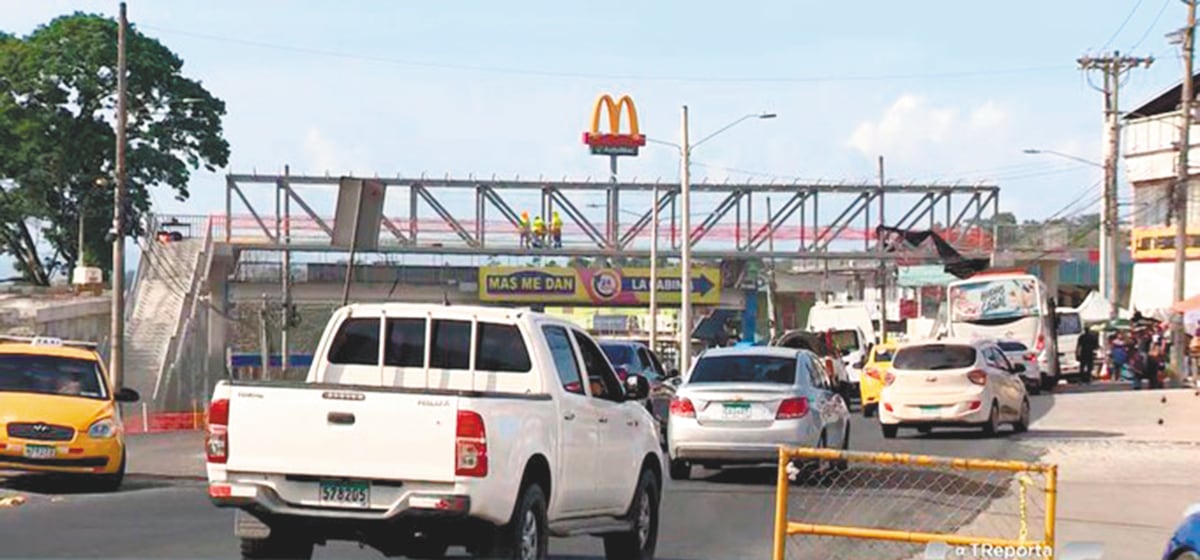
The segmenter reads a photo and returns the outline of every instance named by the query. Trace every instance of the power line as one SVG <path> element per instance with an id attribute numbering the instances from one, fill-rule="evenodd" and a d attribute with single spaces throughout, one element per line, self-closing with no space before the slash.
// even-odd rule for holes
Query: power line
<path id="1" fill-rule="evenodd" d="M 1021 67 L 1004 69 L 951 71 L 947 72 L 879 75 L 843 75 L 780 77 L 740 77 L 686 76 L 586 73 L 522 68 L 443 63 L 369 55 L 255 41 L 232 37 L 213 35 L 141 24 L 143 29 L 213 41 L 312 55 L 424 68 L 572 79 L 713 83 L 803 83 L 888 81 L 979 77 L 1055 71 L 1062 71 L 1068 67 L 1062 65 Z"/>
<path id="2" fill-rule="evenodd" d="M 1170 4 L 1172 0 L 1164 0 L 1163 4 L 1151 23 L 1142 35 L 1134 45 L 1130 47 L 1129 51 L 1134 51 L 1144 42 L 1160 20 L 1166 9 Z"/>
<path id="3" fill-rule="evenodd" d="M 1099 50 L 1103 51 L 1107 49 L 1119 35 L 1121 33 L 1142 4 L 1143 0 L 1137 0 L 1133 7 L 1113 34 L 1104 44 Z"/>

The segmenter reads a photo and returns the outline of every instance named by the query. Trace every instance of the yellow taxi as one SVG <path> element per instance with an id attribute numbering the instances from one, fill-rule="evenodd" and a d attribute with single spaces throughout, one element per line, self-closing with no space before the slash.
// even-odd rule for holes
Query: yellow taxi
<path id="1" fill-rule="evenodd" d="M 860 395 L 862 412 L 864 417 L 872 417 L 876 411 L 884 384 L 884 380 L 894 354 L 899 345 L 895 342 L 890 341 L 874 345 L 864 366 L 860 382 Z"/>
<path id="2" fill-rule="evenodd" d="M 125 443 L 117 403 L 138 401 L 137 391 L 123 388 L 113 393 L 95 344 L 42 337 L 33 338 L 0 336 L 0 470 L 86 475 L 98 490 L 114 491 L 120 487 L 125 473 Z"/>

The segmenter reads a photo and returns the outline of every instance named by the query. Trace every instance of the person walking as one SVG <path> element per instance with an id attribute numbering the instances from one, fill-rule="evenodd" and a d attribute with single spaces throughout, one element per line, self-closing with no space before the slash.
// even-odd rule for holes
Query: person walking
<path id="1" fill-rule="evenodd" d="M 533 247 L 537 248 L 541 248 L 543 247 L 545 232 L 545 223 L 541 215 L 534 216 L 533 227 Z"/>
<path id="2" fill-rule="evenodd" d="M 520 244 L 521 248 L 529 248 L 530 244 L 530 220 L 528 211 L 524 211 L 521 215 L 518 224 L 520 235 Z"/>

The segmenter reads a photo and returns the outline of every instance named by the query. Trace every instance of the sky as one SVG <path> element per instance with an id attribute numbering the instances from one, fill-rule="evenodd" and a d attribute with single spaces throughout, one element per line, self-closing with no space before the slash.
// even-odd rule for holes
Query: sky
<path id="1" fill-rule="evenodd" d="M 1078 201 L 1069 211 L 1097 210 L 1101 169 L 1056 157 L 1021 153 L 1025 148 L 1051 149 L 1099 162 L 1103 143 L 1102 99 L 1074 62 L 1080 55 L 1116 51 L 1157 59 L 1149 69 L 1132 70 L 1121 92 L 1122 109 L 1129 110 L 1179 81 L 1183 64 L 1163 35 L 1184 25 L 1185 5 L 1175 0 L 1014 0 L 1006 2 L 923 1 L 919 2 L 560 2 L 465 2 L 137 0 L 128 2 L 129 19 L 141 32 L 157 38 L 183 58 L 185 72 L 227 103 L 226 132 L 232 151 L 229 169 L 193 175 L 191 200 L 182 204 L 163 189 L 153 196 L 160 213 L 223 212 L 225 172 L 280 172 L 286 163 L 294 174 L 431 175 L 606 179 L 607 160 L 589 155 L 580 140 L 599 92 L 628 93 L 636 100 L 643 131 L 653 139 L 678 141 L 681 105 L 688 105 L 693 140 L 750 112 L 778 113 L 777 119 L 745 122 L 694 150 L 693 180 L 874 181 L 878 156 L 884 156 L 889 181 L 985 182 L 1001 186 L 1001 208 L 1023 219 L 1045 218 Z M 5 14 L 0 29 L 22 35 L 59 15 L 80 11 L 116 16 L 117 1 L 1 1 Z M 640 157 L 621 160 L 622 177 L 678 181 L 677 151 L 651 144 Z"/>

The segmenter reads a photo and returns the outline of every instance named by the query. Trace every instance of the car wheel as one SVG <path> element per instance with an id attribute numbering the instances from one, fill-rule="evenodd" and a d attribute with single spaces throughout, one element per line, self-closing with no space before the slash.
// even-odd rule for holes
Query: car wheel
<path id="1" fill-rule="evenodd" d="M 1171 555 L 1171 560 L 1200 560 L 1200 553 L 1190 550 L 1184 550 L 1179 552 L 1172 556 Z"/>
<path id="2" fill-rule="evenodd" d="M 882 434 L 885 439 L 893 439 L 897 436 L 899 427 L 897 425 L 893 425 L 881 424 Z"/>
<path id="3" fill-rule="evenodd" d="M 113 473 L 100 475 L 96 476 L 92 485 L 97 490 L 101 492 L 115 492 L 119 490 L 123 482 L 126 472 L 126 457 L 123 451 L 117 471 Z"/>
<path id="4" fill-rule="evenodd" d="M 272 528 L 269 537 L 259 539 L 243 538 L 240 544 L 242 559 L 311 559 L 313 555 L 314 542 L 299 536 L 293 532 Z"/>
<path id="5" fill-rule="evenodd" d="M 422 535 L 412 541 L 405 552 L 405 557 L 416 559 L 440 559 L 445 557 L 449 544 L 446 539 L 431 535 Z"/>
<path id="6" fill-rule="evenodd" d="M 989 436 L 997 434 L 999 423 L 999 409 L 997 404 L 993 402 L 990 409 L 988 419 L 982 427 L 984 434 Z"/>
<path id="7" fill-rule="evenodd" d="M 817 483 L 826 478 L 834 468 L 831 462 L 821 459 L 794 460 L 792 470 L 795 474 L 794 480 L 798 482 L 811 483 Z M 827 436 L 827 432 L 822 431 L 819 436 L 816 444 L 813 448 L 819 450 L 823 450 L 828 449 Z"/>
<path id="8" fill-rule="evenodd" d="M 1042 390 L 1047 392 L 1051 392 L 1057 386 L 1059 379 L 1057 375 L 1053 376 L 1049 376 L 1044 373 L 1043 372 L 1041 380 Z"/>
<path id="9" fill-rule="evenodd" d="M 850 447 L 850 435 L 851 425 L 847 419 L 844 430 L 844 435 L 841 447 L 841 451 L 848 451 Z M 848 461 L 844 459 L 835 461 L 833 467 L 835 472 L 839 473 L 847 471 L 849 467 Z"/>
<path id="10" fill-rule="evenodd" d="M 671 460 L 669 467 L 670 471 L 669 475 L 672 480 L 689 480 L 691 476 L 692 466 L 688 462 L 681 460 Z"/>
<path id="11" fill-rule="evenodd" d="M 1034 382 L 1026 384 L 1029 393 L 1033 395 L 1037 395 L 1041 393 L 1042 387 L 1045 383 L 1045 378 L 1044 374 L 1039 374 L 1039 379 Z"/>
<path id="12" fill-rule="evenodd" d="M 862 416 L 865 418 L 870 418 L 874 416 L 878 405 L 873 403 L 871 404 L 866 404 L 862 406 Z"/>
<path id="13" fill-rule="evenodd" d="M 659 517 L 659 490 L 657 478 L 652 471 L 647 469 L 642 472 L 634 499 L 626 518 L 634 525 L 629 532 L 604 535 L 605 556 L 607 560 L 652 560 L 655 554 Z"/>
<path id="14" fill-rule="evenodd" d="M 498 529 L 496 545 L 489 556 L 506 560 L 544 560 L 548 558 L 547 504 L 545 494 L 540 485 L 533 483 L 524 487 L 509 523 Z"/>
<path id="15" fill-rule="evenodd" d="M 1023 399 L 1021 407 L 1020 415 L 1017 421 L 1013 423 L 1013 428 L 1016 433 L 1022 433 L 1028 431 L 1030 420 L 1030 405 L 1028 399 Z"/>

